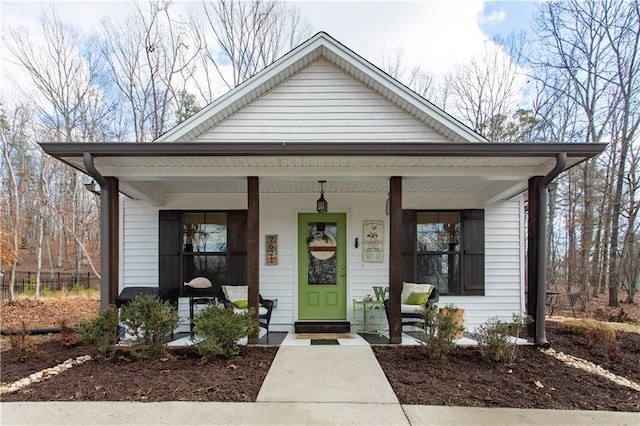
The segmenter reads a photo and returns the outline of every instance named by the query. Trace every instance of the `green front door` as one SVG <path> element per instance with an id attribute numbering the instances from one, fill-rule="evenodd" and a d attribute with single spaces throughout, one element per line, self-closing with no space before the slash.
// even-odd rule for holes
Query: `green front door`
<path id="1" fill-rule="evenodd" d="M 298 215 L 298 320 L 346 320 L 346 219 L 344 213 L 336 213 L 308 214 Z"/>

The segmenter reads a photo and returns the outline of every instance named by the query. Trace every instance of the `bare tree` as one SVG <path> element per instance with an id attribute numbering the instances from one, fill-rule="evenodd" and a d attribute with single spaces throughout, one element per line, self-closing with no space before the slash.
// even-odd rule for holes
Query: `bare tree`
<path id="1" fill-rule="evenodd" d="M 570 120 L 576 124 L 571 127 L 577 130 L 570 136 L 586 142 L 599 142 L 608 128 L 613 111 L 606 105 L 612 89 L 608 79 L 611 75 L 610 62 L 606 55 L 606 42 L 604 32 L 597 22 L 597 0 L 587 2 L 573 1 L 542 4 L 536 22 L 539 49 L 536 59 L 530 63 L 537 72 L 532 77 L 538 79 L 545 93 L 551 93 L 553 97 L 564 99 L 577 107 L 571 111 Z M 595 196 L 592 183 L 595 173 L 596 164 L 593 160 L 580 167 L 581 175 L 571 172 L 568 177 L 579 191 L 573 201 L 574 206 L 580 210 L 569 209 L 567 213 L 573 217 L 569 225 L 576 228 L 570 230 L 570 239 L 568 244 L 570 277 L 576 277 L 578 271 L 591 271 L 586 278 L 578 281 L 583 290 L 589 289 L 597 274 L 593 266 L 592 249 L 594 238 L 594 216 Z M 553 114 L 558 110 L 548 109 L 542 118 L 553 127 L 560 127 Z M 573 238 L 579 238 L 579 259 L 571 259 L 578 250 L 577 241 Z M 575 217 L 579 210 L 580 217 Z"/>
<path id="2" fill-rule="evenodd" d="M 447 84 L 452 102 L 453 114 L 458 116 L 475 130 L 493 141 L 502 141 L 505 137 L 505 123 L 519 108 L 522 86 L 525 81 L 524 73 L 521 67 L 522 59 L 520 48 L 523 40 L 514 35 L 509 38 L 485 43 L 483 51 L 468 62 L 457 66 L 448 78 Z"/>
<path id="3" fill-rule="evenodd" d="M 309 34 L 309 26 L 301 17 L 299 10 L 279 1 L 250 0 L 252 1 L 218 0 L 219 1 L 203 1 L 202 5 L 205 13 L 206 21 L 201 27 L 201 40 L 208 40 L 206 34 L 210 32 L 218 45 L 214 46 L 205 43 L 204 62 L 211 65 L 225 85 L 229 88 L 233 88 L 257 73 L 307 38 Z"/>
<path id="4" fill-rule="evenodd" d="M 67 168 L 55 167 L 55 173 L 49 169 L 50 165 L 34 140 L 64 141 L 100 141 L 119 132 L 112 118 L 113 105 L 106 99 L 104 83 L 100 78 L 102 71 L 90 55 L 84 55 L 84 39 L 60 21 L 54 11 L 42 17 L 41 26 L 44 43 L 40 44 L 26 32 L 11 30 L 5 40 L 14 61 L 26 70 L 36 90 L 34 94 L 21 87 L 21 93 L 34 106 L 38 124 L 32 126 L 29 137 L 25 139 L 25 149 L 31 154 L 20 159 L 13 158 L 15 168 L 20 165 L 20 179 L 30 182 L 30 186 L 22 189 L 22 194 L 29 194 L 21 204 L 22 216 L 28 219 L 29 229 L 21 235 L 24 242 L 31 238 L 28 246 L 36 252 L 38 270 L 36 277 L 40 278 L 41 259 L 46 223 L 59 223 L 63 214 L 82 214 L 83 218 L 97 216 L 96 205 L 88 205 L 89 211 L 83 210 L 78 207 L 85 200 L 66 196 L 76 193 L 81 181 L 78 173 Z M 73 241 L 74 265 L 76 272 L 81 262 L 82 243 L 87 230 L 77 226 L 71 232 L 84 237 Z M 65 241 L 68 229 L 58 227 L 59 266 L 62 266 L 62 260 L 72 258 L 62 252 L 67 249 Z M 42 188 L 44 175 L 50 175 L 50 182 L 57 182 L 56 198 Z M 27 158 L 32 162 L 29 166 L 24 166 Z M 71 221 L 78 222 L 74 216 Z M 36 286 L 39 291 L 39 281 Z"/>
<path id="5" fill-rule="evenodd" d="M 125 26 L 119 21 L 105 21 L 102 28 L 103 32 L 97 43 L 103 60 L 106 64 L 113 84 L 117 87 L 124 100 L 124 108 L 128 111 L 132 132 L 137 142 L 143 142 L 155 139 L 175 124 L 184 99 L 188 83 L 193 77 L 201 42 L 187 23 L 178 21 L 171 17 L 171 1 L 153 1 L 146 4 L 147 9 L 143 9 L 140 3 L 136 5 L 136 14 L 127 18 Z"/>
<path id="6" fill-rule="evenodd" d="M 20 243 L 22 236 L 21 197 L 21 186 L 19 182 L 19 177 L 13 165 L 21 155 L 23 149 L 25 136 L 24 132 L 30 117 L 26 109 L 17 108 L 8 118 L 2 110 L 2 122 L 0 126 L 0 142 L 2 150 L 3 166 L 7 171 L 8 200 L 7 204 L 6 227 L 12 237 L 8 248 L 11 252 L 7 259 L 10 259 L 9 296 L 10 301 L 15 298 L 15 284 L 16 270 L 19 258 Z"/>
<path id="7" fill-rule="evenodd" d="M 390 76 L 399 81 L 418 94 L 433 103 L 440 106 L 444 105 L 444 94 L 446 93 L 438 83 L 435 75 L 422 69 L 418 64 L 408 68 L 406 64 L 407 60 L 402 49 L 397 49 L 392 52 L 383 52 L 377 59 L 380 68 Z"/>
<path id="8" fill-rule="evenodd" d="M 640 124 L 640 112 L 637 107 L 640 102 L 640 8 L 638 2 L 619 2 L 614 1 L 603 3 L 604 15 L 601 24 L 604 27 L 614 63 L 617 103 L 614 114 L 614 122 L 617 130 L 614 134 L 620 146 L 620 155 L 615 176 L 615 189 L 613 200 L 610 259 L 611 273 L 609 292 L 609 306 L 619 306 L 618 291 L 620 287 L 619 250 L 618 243 L 619 239 L 623 192 L 625 185 L 627 159 L 631 143 L 637 135 Z M 633 246 L 627 246 L 630 251 Z M 633 222 L 628 225 L 633 226 Z"/>

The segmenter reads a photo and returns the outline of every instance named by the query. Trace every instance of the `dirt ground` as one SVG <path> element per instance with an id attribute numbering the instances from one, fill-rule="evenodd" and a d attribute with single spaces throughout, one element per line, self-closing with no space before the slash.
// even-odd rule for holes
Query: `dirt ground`
<path id="1" fill-rule="evenodd" d="M 441 405 L 568 409 L 585 409 L 640 412 L 640 392 L 613 383 L 599 376 L 570 367 L 532 347 L 520 347 L 517 361 L 511 365 L 489 363 L 481 359 L 479 351 L 473 348 L 458 349 L 445 360 L 434 362 L 428 359 L 418 347 L 383 346 L 374 346 L 374 352 L 401 403 Z M 0 396 L 1 401 L 99 400 L 154 401 L 254 401 L 277 351 L 277 347 L 243 347 L 241 355 L 228 360 L 203 361 L 191 351 L 179 350 L 166 359 L 139 361 L 124 351 L 111 362 L 90 361 L 66 371 L 50 380 L 29 386 L 18 392 Z M 554 323 L 548 322 L 548 339 L 556 350 L 586 358 L 634 381 L 640 382 L 640 334 L 617 331 L 619 351 L 615 359 L 609 359 L 600 347 L 589 348 L 580 336 L 559 333 Z M 6 383 L 87 352 L 82 346 L 64 347 L 58 335 L 38 337 L 33 358 L 15 349 L 8 349 L 8 337 L 3 337 L 4 350 L 1 354 L 1 382 Z M 3 304 L 2 317 L 4 327 L 7 312 Z"/>

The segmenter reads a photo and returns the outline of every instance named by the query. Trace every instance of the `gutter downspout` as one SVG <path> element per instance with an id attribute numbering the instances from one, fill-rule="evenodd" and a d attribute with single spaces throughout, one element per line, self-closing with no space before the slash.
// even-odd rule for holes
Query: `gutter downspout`
<path id="1" fill-rule="evenodd" d="M 546 273 L 547 263 L 546 259 L 547 245 L 547 231 L 548 189 L 548 185 L 563 171 L 567 161 L 567 154 L 563 152 L 556 155 L 556 166 L 541 180 L 538 190 L 538 215 L 539 219 L 538 224 L 538 240 L 537 291 L 536 324 L 535 323 L 536 340 L 537 344 L 545 348 L 550 348 L 550 343 L 546 340 L 545 321 L 546 295 Z"/>
<path id="2" fill-rule="evenodd" d="M 109 262 L 110 244 L 110 239 L 108 238 L 110 218 L 110 196 L 109 185 L 104 176 L 99 173 L 94 164 L 92 153 L 85 152 L 83 156 L 84 167 L 92 178 L 100 185 L 100 194 L 101 198 L 100 202 L 101 210 L 100 220 L 101 238 L 101 275 L 100 298 L 100 306 L 102 310 L 109 306 L 109 294 L 110 272 Z"/>

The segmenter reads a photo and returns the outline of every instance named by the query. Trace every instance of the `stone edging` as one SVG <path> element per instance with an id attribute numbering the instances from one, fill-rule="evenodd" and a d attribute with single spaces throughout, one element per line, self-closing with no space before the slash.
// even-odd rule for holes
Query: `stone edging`
<path id="1" fill-rule="evenodd" d="M 69 359 L 53 367 L 44 369 L 38 372 L 32 374 L 27 377 L 18 380 L 11 383 L 0 386 L 0 395 L 15 392 L 34 383 L 49 379 L 68 369 L 81 364 L 92 359 L 88 354 L 83 356 L 80 356 L 75 359 Z"/>
<path id="2" fill-rule="evenodd" d="M 552 348 L 547 349 L 539 349 L 544 353 L 557 359 L 562 361 L 568 365 L 603 377 L 617 384 L 628 387 L 637 391 L 640 391 L 640 384 L 634 382 L 624 377 L 615 374 L 605 369 L 604 368 L 589 361 L 575 356 L 556 351 Z"/>

